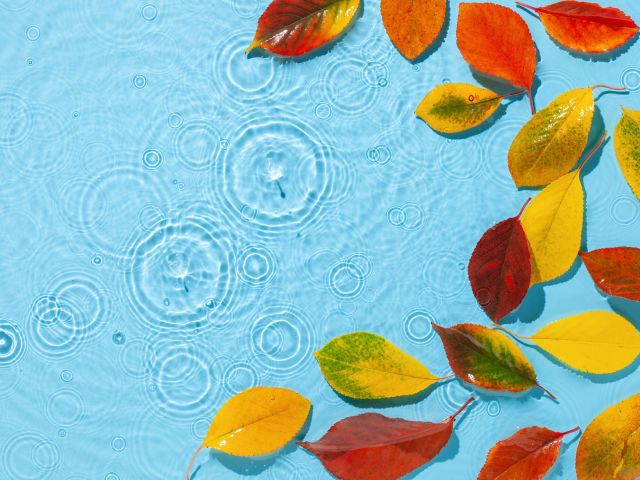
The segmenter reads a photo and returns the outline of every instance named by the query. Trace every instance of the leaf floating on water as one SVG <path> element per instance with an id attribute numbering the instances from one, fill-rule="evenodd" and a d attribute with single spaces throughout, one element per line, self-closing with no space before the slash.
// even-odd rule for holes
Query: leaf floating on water
<path id="1" fill-rule="evenodd" d="M 481 388 L 498 391 L 522 392 L 537 386 L 541 388 L 554 399 L 556 398 L 538 384 L 535 372 L 532 366 L 515 343 L 504 335 L 486 327 L 474 324 L 460 324 L 450 328 L 441 327 L 434 324 L 434 327 L 442 340 L 451 368 L 460 379 L 468 383 Z"/>
<path id="2" fill-rule="evenodd" d="M 476 480 L 507 480 L 512 479 L 541 480 L 555 463 L 559 455 L 563 437 L 578 430 L 578 427 L 565 432 L 558 432 L 542 427 L 535 426 L 521 429 L 508 438 L 497 443 L 489 452 L 485 463 Z"/>
<path id="3" fill-rule="evenodd" d="M 622 11 L 613 7 L 603 7 L 596 3 L 567 0 L 541 7 L 534 7 L 518 1 L 518 5 L 536 12 L 549 35 L 560 44 L 570 49 L 587 53 L 604 53 L 619 47 L 634 37 L 638 31 L 638 27 L 634 21 Z"/>
<path id="4" fill-rule="evenodd" d="M 531 97 L 531 91 L 537 62 L 535 46 L 528 26 L 518 14 L 509 8 L 491 3 L 461 3 L 459 7 L 459 15 L 457 27 L 457 43 L 460 51 L 465 60 L 474 68 L 480 72 L 500 78 L 516 86 L 524 88 L 528 92 L 533 112 L 533 101 Z"/>
<path id="5" fill-rule="evenodd" d="M 382 20 L 387 34 L 401 54 L 410 60 L 414 60 L 430 46 L 436 39 L 441 31 L 446 17 L 447 1 L 443 0 L 416 1 L 412 0 L 382 0 L 380 5 Z"/>
<path id="6" fill-rule="evenodd" d="M 546 185 L 569 172 L 579 159 L 586 147 L 592 123 L 595 105 L 592 88 L 582 88 L 568 91 L 560 95 L 546 107 L 535 114 L 517 134 L 510 147 L 508 155 L 508 162 L 510 173 L 517 187 L 529 187 Z"/>
<path id="7" fill-rule="evenodd" d="M 321 349 L 314 354 L 325 378 L 338 393 L 355 399 L 380 399 L 412 395 L 420 392 L 442 379 L 432 374 L 422 363 L 404 352 L 383 337 L 368 332 L 356 332 L 337 337 L 331 340 Z"/>
<path id="8" fill-rule="evenodd" d="M 438 423 L 405 420 L 400 418 L 391 418 L 375 413 L 366 413 L 341 420 L 332 426 L 322 438 L 315 442 L 302 442 L 298 444 L 308 450 L 321 461 L 326 469 L 336 477 L 343 480 L 395 480 L 400 478 L 433 459 L 449 441 L 453 430 L 454 419 L 475 399 L 470 398 L 458 411 L 443 421 Z"/>
<path id="9" fill-rule="evenodd" d="M 616 296 L 635 301 L 640 301 L 640 249 L 631 247 L 613 247 L 585 252 L 581 252 L 580 255 L 588 271 L 597 287 L 608 295 Z"/>
<path id="10" fill-rule="evenodd" d="M 531 268 L 528 242 L 521 224 L 520 214 L 495 225 L 485 232 L 476 246 L 471 256 L 468 268 L 468 272 L 472 290 L 479 304 L 491 319 L 497 322 L 520 305 L 526 294 L 530 285 Z"/>
<path id="11" fill-rule="evenodd" d="M 614 146 L 617 159 L 626 180 L 637 198 L 640 199 L 640 111 L 627 109 L 623 107 L 623 115 L 614 132 Z"/>
<path id="12" fill-rule="evenodd" d="M 580 167 L 554 181 L 542 190 L 533 200 L 522 216 L 521 222 L 529 243 L 531 255 L 532 267 L 531 283 L 537 283 L 546 282 L 559 277 L 568 271 L 577 257 L 581 242 L 584 212 L 584 194 L 580 177 L 581 168 L 603 143 L 606 137 L 606 133 L 594 148 L 587 156 Z"/>
<path id="13" fill-rule="evenodd" d="M 640 394 L 636 394 L 608 408 L 592 421 L 584 432 L 577 448 L 576 461 L 577 480 L 601 480 L 605 479 L 622 480 L 632 480 L 637 478 L 640 473 L 640 444 L 639 440 L 640 422 Z"/>
<path id="14" fill-rule="evenodd" d="M 303 55 L 324 45 L 338 37 L 349 26 L 360 6 L 360 0 L 273 0 L 259 19 L 256 34 L 246 53 L 258 48 L 266 50 L 277 55 L 289 57 Z"/>
<path id="15" fill-rule="evenodd" d="M 469 84 L 461 83 L 452 83 L 438 86 L 431 90 L 422 100 L 416 110 L 415 114 L 425 121 L 430 127 L 437 131 L 448 134 L 457 133 L 473 128 L 481 124 L 493 115 L 498 108 L 504 96 L 483 88 Z M 524 92 L 517 92 L 516 95 Z"/>
<path id="16" fill-rule="evenodd" d="M 187 477 L 199 452 L 208 447 L 232 455 L 246 457 L 265 455 L 276 451 L 282 448 L 293 439 L 303 426 L 309 414 L 311 403 L 306 398 L 291 390 L 284 388 L 257 386 L 244 391 L 229 399 L 220 409 L 214 418 L 202 444 L 192 459 L 187 472 Z"/>

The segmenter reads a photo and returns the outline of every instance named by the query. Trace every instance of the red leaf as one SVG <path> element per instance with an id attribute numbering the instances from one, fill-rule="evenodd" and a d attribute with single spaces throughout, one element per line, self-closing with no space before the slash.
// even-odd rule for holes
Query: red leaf
<path id="1" fill-rule="evenodd" d="M 596 286 L 609 295 L 621 297 L 631 300 L 640 301 L 640 249 L 631 247 L 614 247 L 584 252 L 580 252 L 580 256 L 585 264 Z"/>
<path id="2" fill-rule="evenodd" d="M 281 56 L 300 56 L 326 44 L 337 37 L 349 26 L 360 6 L 360 0 L 273 0 L 259 19 L 256 34 L 251 44 L 247 49 L 247 53 L 256 48 L 261 48 Z"/>
<path id="3" fill-rule="evenodd" d="M 440 423 L 410 421 L 398 418 L 391 418 L 375 413 L 368 413 L 346 418 L 334 424 L 322 438 L 315 442 L 300 442 L 299 445 L 306 449 L 318 458 L 329 472 L 341 480 L 395 480 L 405 475 L 433 459 L 447 443 L 452 433 L 454 420 L 474 399 L 470 398 L 458 411 Z"/>
<path id="4" fill-rule="evenodd" d="M 528 242 L 520 222 L 520 214 L 495 225 L 485 232 L 476 246 L 471 256 L 468 268 L 468 273 L 473 293 L 482 308 L 493 321 L 498 322 L 506 315 L 520 305 L 526 294 L 530 284 L 531 270 L 530 255 Z"/>
<path id="5" fill-rule="evenodd" d="M 568 48 L 588 53 L 603 53 L 614 49 L 622 45 L 633 37 L 638 32 L 638 27 L 632 19 L 619 9 L 611 7 L 602 7 L 596 3 L 576 1 L 561 1 L 550 5 L 536 8 L 520 2 L 515 2 L 520 6 L 534 10 L 538 15 L 549 35 L 559 43 Z"/>
<path id="6" fill-rule="evenodd" d="M 457 30 L 457 43 L 460 51 L 465 60 L 474 68 L 483 73 L 504 79 L 514 85 L 525 88 L 528 92 L 531 101 L 531 91 L 537 62 L 535 46 L 531 34 L 527 25 L 519 15 L 511 9 L 491 3 L 460 3 Z"/>
<path id="7" fill-rule="evenodd" d="M 538 426 L 519 430 L 512 436 L 497 443 L 489 452 L 485 463 L 476 480 L 538 480 L 542 479 L 557 459 L 560 450 L 562 439 L 565 435 L 577 431 L 578 427 L 568 431 L 560 433 Z"/>

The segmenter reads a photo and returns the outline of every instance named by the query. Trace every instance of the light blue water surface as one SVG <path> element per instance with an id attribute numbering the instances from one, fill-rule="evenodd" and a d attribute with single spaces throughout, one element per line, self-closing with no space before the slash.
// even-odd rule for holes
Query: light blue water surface
<path id="1" fill-rule="evenodd" d="M 412 114 L 426 91 L 443 82 L 477 82 L 454 43 L 458 1 L 451 2 L 446 37 L 435 53 L 415 65 L 402 58 L 385 35 L 377 1 L 365 0 L 364 11 L 351 31 L 326 53 L 298 63 L 243 55 L 267 0 L 75 0 L 0 0 L 0 479 L 5 480 L 136 480 L 181 478 L 219 406 L 234 394 L 257 384 L 295 388 L 314 403 L 307 439 L 317 440 L 337 419 L 367 411 L 340 399 L 323 380 L 312 353 L 335 335 L 363 329 L 384 335 L 440 375 L 450 373 L 443 349 L 430 324 L 489 323 L 471 293 L 465 269 L 474 245 L 488 227 L 516 213 L 533 192 L 514 189 L 505 157 L 512 138 L 531 115 L 526 98 L 511 100 L 489 127 L 476 135 L 454 140 L 437 135 Z M 597 379 L 571 371 L 532 348 L 523 347 L 544 386 L 560 398 L 557 404 L 536 390 L 516 398 L 482 395 L 456 426 L 454 437 L 438 459 L 408 478 L 474 479 L 491 445 L 522 427 L 540 424 L 560 431 L 586 425 L 604 408 L 640 390 L 636 365 L 619 375 Z M 605 127 L 612 132 L 620 116 L 620 104 L 640 109 L 640 53 L 637 43 L 610 62 L 575 57 L 551 41 L 535 17 L 521 10 L 540 52 L 535 100 L 540 108 L 567 89 L 601 83 L 628 86 L 629 95 L 604 94 L 597 101 Z M 585 171 L 586 218 L 583 250 L 618 245 L 640 246 L 640 206 L 622 177 L 610 141 Z M 512 329 L 527 335 L 553 320 L 594 309 L 615 310 L 640 324 L 640 309 L 630 302 L 605 298 L 596 289 L 580 262 L 558 282 L 533 289 L 509 322 Z M 329 479 L 318 460 L 293 445 L 280 455 L 260 462 L 238 462 L 202 453 L 194 479 Z M 456 380 L 437 387 L 421 402 L 373 410 L 410 419 L 440 421 L 461 405 L 472 392 Z M 573 479 L 576 436 L 571 436 L 549 479 Z M 627 0 L 615 3 L 640 21 L 640 3 Z"/>

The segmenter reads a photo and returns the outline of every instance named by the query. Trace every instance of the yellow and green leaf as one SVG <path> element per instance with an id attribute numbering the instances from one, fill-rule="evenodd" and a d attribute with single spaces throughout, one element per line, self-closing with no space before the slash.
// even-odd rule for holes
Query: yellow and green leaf
<path id="1" fill-rule="evenodd" d="M 568 91 L 560 95 L 545 108 L 536 113 L 519 132 L 511 144 L 508 156 L 509 170 L 517 187 L 529 187 L 546 185 L 570 171 L 582 154 L 586 146 L 593 119 L 595 105 L 592 88 L 582 88 Z"/>
<path id="2" fill-rule="evenodd" d="M 529 339 L 541 348 L 557 358 L 572 368 L 592 374 L 609 374 L 623 369 L 631 364 L 640 353 L 640 333 L 627 319 L 615 313 L 603 311 L 594 311 L 573 316 L 554 322 L 540 330 Z"/>
<path id="3" fill-rule="evenodd" d="M 480 125 L 490 117 L 498 109 L 503 97 L 489 90 L 469 84 L 461 83 L 451 83 L 438 86 L 431 90 L 422 100 L 416 110 L 415 114 L 427 123 L 430 127 L 439 132 L 450 134 L 461 132 Z"/>
<path id="4" fill-rule="evenodd" d="M 359 399 L 381 399 L 412 395 L 422 391 L 442 379 L 433 374 L 421 363 L 381 336 L 365 332 L 356 332 L 334 338 L 315 354 L 323 375 L 330 385 L 339 393 L 348 397 Z"/>
<path id="5" fill-rule="evenodd" d="M 581 437 L 576 456 L 576 468 L 578 480 L 625 480 L 637 478 L 640 465 L 638 462 L 640 421 L 640 394 L 636 394 L 608 408 L 592 421 Z"/>
<path id="6" fill-rule="evenodd" d="M 637 198 L 640 199 L 640 111 L 623 108 L 623 115 L 614 132 L 614 146 L 618 162 L 625 178 Z"/>

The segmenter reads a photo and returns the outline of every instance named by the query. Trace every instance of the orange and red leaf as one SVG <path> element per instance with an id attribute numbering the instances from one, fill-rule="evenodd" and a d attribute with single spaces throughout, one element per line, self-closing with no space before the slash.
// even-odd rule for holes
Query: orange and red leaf
<path id="1" fill-rule="evenodd" d="M 614 247 L 579 253 L 596 286 L 606 294 L 624 298 L 635 301 L 640 301 L 640 248 L 626 247 Z"/>

